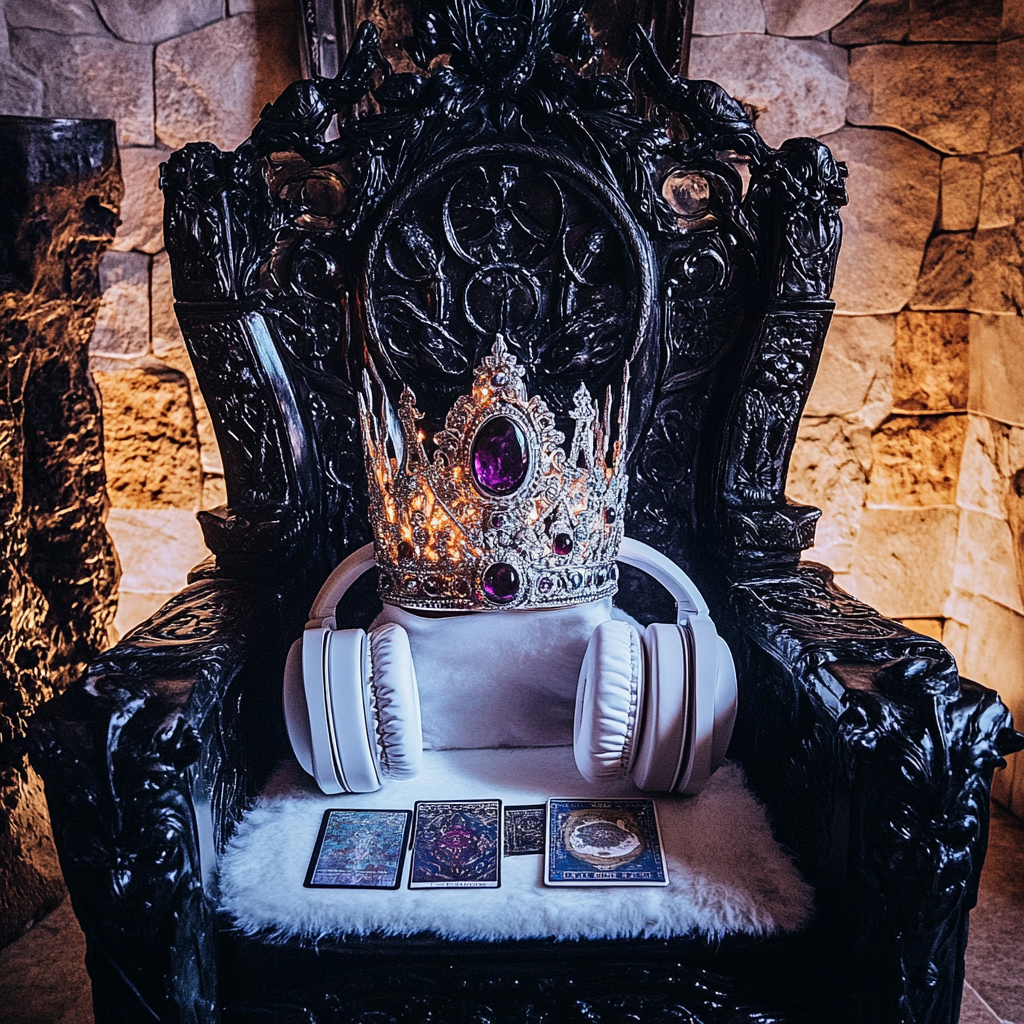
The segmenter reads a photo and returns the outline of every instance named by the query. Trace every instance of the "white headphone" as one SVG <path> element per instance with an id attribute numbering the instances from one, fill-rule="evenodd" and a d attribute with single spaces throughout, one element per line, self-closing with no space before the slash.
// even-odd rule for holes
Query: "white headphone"
<path id="1" fill-rule="evenodd" d="M 642 570 L 665 587 L 677 603 L 676 624 L 653 623 L 641 632 L 628 622 L 610 618 L 596 627 L 589 642 L 577 685 L 573 746 L 577 767 L 589 782 L 630 775 L 640 789 L 691 794 L 699 792 L 723 760 L 731 736 L 736 710 L 736 677 L 730 649 L 717 634 L 702 596 L 687 575 L 668 558 L 639 541 L 624 537 L 617 560 Z M 289 650 L 284 679 L 284 706 L 289 737 L 298 760 L 325 793 L 368 792 L 381 788 L 384 778 L 412 777 L 419 770 L 422 753 L 422 731 L 417 683 L 408 636 L 401 626 L 390 622 L 370 630 L 336 630 L 335 609 L 342 596 L 363 573 L 376 566 L 371 543 L 346 558 L 328 578 L 316 598 L 304 634 Z"/>

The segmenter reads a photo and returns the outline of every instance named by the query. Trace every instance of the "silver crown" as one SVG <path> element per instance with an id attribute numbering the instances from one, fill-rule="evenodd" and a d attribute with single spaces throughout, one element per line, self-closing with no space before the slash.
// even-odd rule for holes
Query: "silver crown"
<path id="1" fill-rule="evenodd" d="M 407 386 L 401 394 L 397 416 L 382 390 L 378 405 L 370 377 L 366 372 L 359 406 L 381 598 L 388 603 L 419 610 L 489 610 L 562 606 L 584 603 L 615 594 L 617 584 L 616 558 L 622 537 L 627 486 L 625 433 L 628 411 L 627 367 L 612 441 L 612 389 L 608 388 L 602 410 L 582 383 L 574 396 L 575 433 L 568 454 L 549 407 L 539 396 L 528 398 L 523 378 L 525 373 L 500 336 L 475 372 L 471 394 L 459 397 L 445 419 L 445 429 L 435 435 L 433 458 L 427 457 L 415 396 Z"/>

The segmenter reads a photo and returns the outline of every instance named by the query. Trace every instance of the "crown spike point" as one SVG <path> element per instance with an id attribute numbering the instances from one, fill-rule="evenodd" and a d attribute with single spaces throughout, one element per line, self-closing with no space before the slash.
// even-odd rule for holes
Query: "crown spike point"
<path id="1" fill-rule="evenodd" d="M 540 396 L 528 397 L 523 368 L 500 334 L 474 371 L 472 391 L 458 398 L 447 415 L 444 428 L 433 437 L 434 455 L 428 460 L 415 395 L 405 386 L 399 400 L 397 417 L 385 398 L 376 417 L 367 411 L 375 406 L 366 380 L 367 399 L 359 397 L 381 597 L 385 602 L 415 609 L 474 610 L 563 606 L 593 601 L 613 594 L 617 585 L 616 555 L 622 538 L 627 479 L 618 441 L 609 466 L 611 390 L 602 411 L 582 383 L 575 393 L 571 416 L 576 425 L 568 457 L 553 414 Z M 378 440 L 396 429 L 404 457 L 395 470 Z"/>

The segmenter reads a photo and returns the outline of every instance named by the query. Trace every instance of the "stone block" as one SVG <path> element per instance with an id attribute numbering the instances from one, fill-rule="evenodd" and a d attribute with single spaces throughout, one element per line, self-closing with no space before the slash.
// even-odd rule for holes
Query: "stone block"
<path id="1" fill-rule="evenodd" d="M 107 36 L 64 36 L 38 29 L 12 29 L 10 38 L 11 52 L 16 60 L 45 83 L 42 114 L 46 117 L 111 118 L 117 122 L 119 146 L 152 146 L 154 142 L 153 75 L 153 47 L 122 42 Z"/>
<path id="2" fill-rule="evenodd" d="M 846 127 L 822 138 L 838 159 L 846 162 L 850 172 L 848 183 L 850 203 L 842 212 L 844 235 L 833 293 L 840 313 L 865 314 L 895 313 L 903 308 L 914 292 L 926 244 L 934 224 L 938 208 L 940 157 L 923 146 L 896 133 Z"/>
<path id="3" fill-rule="evenodd" d="M 1007 518 L 1006 500 L 1009 476 L 1012 475 L 1009 439 L 1010 429 L 981 416 L 971 414 L 968 418 L 968 425 L 960 467 L 956 503 L 962 508 L 982 512 L 996 518 Z M 1020 463 L 1024 467 L 1024 453 Z"/>
<path id="4" fill-rule="evenodd" d="M 867 498 L 869 505 L 881 507 L 951 505 L 955 503 L 960 462 L 967 430 L 967 417 L 962 415 L 944 416 L 893 416 L 872 437 L 872 456 L 871 475 Z"/>
<path id="5" fill-rule="evenodd" d="M 972 315 L 970 325 L 970 376 L 969 407 L 972 412 L 980 413 L 1007 424 L 1024 425 L 1024 318 L 1018 316 Z"/>
<path id="6" fill-rule="evenodd" d="M 185 587 L 190 570 L 210 555 L 205 545 L 201 529 L 193 511 L 176 509 L 138 509 L 112 508 L 108 516 L 107 527 L 117 551 L 122 573 L 119 588 L 121 593 L 173 595 Z"/>
<path id="7" fill-rule="evenodd" d="M 1008 521 L 981 512 L 965 510 L 960 515 L 953 581 L 954 589 L 964 594 L 984 597 L 1024 615 L 1017 575 L 1013 539 Z"/>
<path id="8" fill-rule="evenodd" d="M 10 27 L 40 29 L 64 35 L 89 35 L 106 36 L 107 31 L 91 0 L 5 0 L 3 12 Z"/>
<path id="9" fill-rule="evenodd" d="M 888 415 L 892 404 L 892 374 L 895 318 L 891 316 L 835 316 L 831 322 L 819 365 L 805 409 L 806 416 L 848 416 L 859 413 L 874 428 Z"/>
<path id="10" fill-rule="evenodd" d="M 159 252 L 153 258 L 151 275 L 152 347 L 155 355 L 162 358 L 178 350 L 184 350 L 184 342 L 174 310 L 174 304 L 169 257 L 166 252 Z"/>
<path id="11" fill-rule="evenodd" d="M 965 313 L 903 312 L 897 316 L 892 391 L 894 408 L 901 411 L 947 412 L 967 409 L 969 377 L 968 345 L 969 333 L 969 316 Z"/>
<path id="12" fill-rule="evenodd" d="M 982 164 L 976 157 L 947 157 L 942 160 L 941 173 L 941 230 L 950 232 L 969 231 L 977 225 L 980 203 L 982 179 Z"/>
<path id="13" fill-rule="evenodd" d="M 1024 168 L 1018 153 L 989 157 L 985 162 L 978 227 L 982 229 L 1009 227 L 1024 218 Z"/>
<path id="14" fill-rule="evenodd" d="M 971 283 L 969 307 L 975 313 L 1013 313 L 1024 309 L 1024 223 L 1008 227 L 976 231 L 974 243 L 974 270 Z"/>
<path id="15" fill-rule="evenodd" d="M 999 38 L 1002 16 L 1003 0 L 910 0 L 910 41 L 994 41 Z"/>
<path id="16" fill-rule="evenodd" d="M 172 370 L 133 369 L 118 373 L 96 372 L 94 376 L 103 398 L 104 433 L 108 491 L 114 508 L 177 509 L 197 510 L 201 498 L 202 476 L 196 422 L 188 382 L 184 375 Z"/>
<path id="17" fill-rule="evenodd" d="M 214 509 L 227 503 L 227 496 L 224 475 L 206 471 L 204 466 L 202 505 L 203 509 Z"/>
<path id="18" fill-rule="evenodd" d="M 156 121 L 158 138 L 170 148 L 178 148 L 191 141 L 208 140 L 222 149 L 233 149 L 246 139 L 265 104 L 274 100 L 299 74 L 292 20 L 262 19 L 247 12 L 161 44 L 156 50 Z"/>
<path id="19" fill-rule="evenodd" d="M 729 93 L 757 110 L 757 128 L 770 146 L 778 146 L 787 138 L 795 136 L 815 136 L 834 131 L 842 126 L 845 120 L 847 85 L 847 53 L 842 49 L 818 40 L 792 40 L 764 35 L 735 34 L 726 36 L 693 39 L 690 60 L 690 76 L 696 78 L 708 78 L 720 83 Z"/>
<path id="20" fill-rule="evenodd" d="M 929 240 L 921 268 L 920 275 L 909 304 L 914 310 L 944 310 L 969 308 L 971 291 L 974 280 L 974 235 L 967 232 L 937 234 Z"/>
<path id="21" fill-rule="evenodd" d="M 964 43 L 960 44 L 924 44 L 908 47 L 885 44 L 858 48 L 852 51 L 849 72 L 850 85 L 847 117 L 851 124 L 894 127 L 945 153 L 980 153 L 987 149 L 991 125 L 990 114 L 996 79 L 996 49 L 994 45 Z"/>
<path id="22" fill-rule="evenodd" d="M 960 668 L 964 675 L 997 690 L 1015 718 L 1018 729 L 1024 721 L 1024 617 L 1000 604 L 982 597 L 974 599 L 964 653 Z"/>
<path id="23" fill-rule="evenodd" d="M 169 157 L 169 151 L 152 148 L 123 148 L 120 153 L 122 177 L 125 185 L 125 193 L 120 212 L 121 222 L 112 247 L 118 251 L 136 250 L 147 253 L 155 253 L 162 248 L 163 197 L 159 187 L 159 165 Z"/>
<path id="24" fill-rule="evenodd" d="M 0 55 L 0 109 L 8 114 L 20 116 L 41 116 L 43 107 L 43 85 L 39 79 L 12 61 L 9 56 Z"/>
<path id="25" fill-rule="evenodd" d="M 884 614 L 896 618 L 935 618 L 943 616 L 945 603 L 950 593 L 958 522 L 958 509 L 936 507 L 916 509 L 865 509 L 856 541 L 851 578 L 852 592 Z"/>
<path id="26" fill-rule="evenodd" d="M 1000 31 L 1000 38 L 1004 40 L 1016 39 L 1024 36 L 1024 0 L 1003 0 L 1002 20 Z"/>
<path id="27" fill-rule="evenodd" d="M 798 37 L 815 37 L 839 24 L 859 6 L 861 0 L 763 0 L 764 11 L 768 33 L 775 36 Z"/>
<path id="28" fill-rule="evenodd" d="M 1000 43 L 997 50 L 996 80 L 998 84 L 993 107 L 991 136 L 988 150 L 993 153 L 1001 153 L 1016 149 L 1024 145 L 1024 74 L 1020 73 L 1024 65 L 1024 39 L 1016 39 L 1009 42 Z"/>
<path id="29" fill-rule="evenodd" d="M 854 10 L 852 14 L 832 30 L 831 38 L 834 43 L 841 45 L 859 45 L 886 42 L 902 42 L 908 38 L 910 26 L 910 0 L 868 0 Z"/>
<path id="30" fill-rule="evenodd" d="M 196 416 L 201 464 L 204 474 L 223 474 L 223 466 L 213 425 L 207 405 L 201 391 L 187 350 L 183 347 L 165 353 L 162 357 L 162 362 L 184 375 L 188 381 L 189 390 Z"/>
<path id="31" fill-rule="evenodd" d="M 735 0 L 729 3 L 723 3 L 719 0 L 695 0 L 693 12 L 692 30 L 695 36 L 714 36 L 738 33 L 749 33 L 762 34 L 765 30 L 765 14 L 760 0 Z"/>
<path id="32" fill-rule="evenodd" d="M 133 0 L 94 0 L 100 14 L 111 32 L 120 39 L 136 43 L 154 43 L 190 32 L 223 18 L 225 13 L 225 0 Z"/>
<path id="33" fill-rule="evenodd" d="M 937 618 L 913 618 L 900 620 L 902 624 L 913 631 L 941 642 L 943 630 L 944 620 Z"/>
<path id="34" fill-rule="evenodd" d="M 820 419 L 807 417 L 801 422 L 789 469 L 786 492 L 792 501 L 822 508 L 822 516 L 817 525 L 814 547 L 804 553 L 806 559 L 823 562 L 838 572 L 846 572 L 850 566 L 865 499 L 867 478 L 855 426 L 838 417 Z"/>
<path id="35" fill-rule="evenodd" d="M 148 352 L 150 345 L 149 269 L 150 257 L 142 253 L 107 251 L 100 266 L 100 284 L 102 296 L 96 326 L 90 347 L 91 352 L 124 355 L 143 355 Z"/>

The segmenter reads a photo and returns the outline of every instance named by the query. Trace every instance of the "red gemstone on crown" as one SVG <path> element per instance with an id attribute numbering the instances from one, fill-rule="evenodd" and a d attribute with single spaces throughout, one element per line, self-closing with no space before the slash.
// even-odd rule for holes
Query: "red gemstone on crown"
<path id="1" fill-rule="evenodd" d="M 529 467 L 529 456 L 523 431 L 514 421 L 504 416 L 495 416 L 485 422 L 478 431 L 472 447 L 472 470 L 475 481 L 485 492 L 498 496 L 508 495 L 516 491 L 525 480 Z"/>

